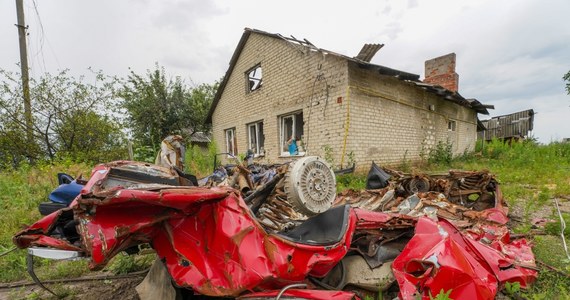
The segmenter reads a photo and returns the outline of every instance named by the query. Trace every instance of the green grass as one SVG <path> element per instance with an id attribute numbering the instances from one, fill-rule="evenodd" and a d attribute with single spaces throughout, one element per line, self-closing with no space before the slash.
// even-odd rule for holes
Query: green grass
<path id="1" fill-rule="evenodd" d="M 88 177 L 91 168 L 84 165 L 73 165 L 62 164 L 58 165 L 43 165 L 32 168 L 25 166 L 17 170 L 0 171 L 0 252 L 3 252 L 14 247 L 12 240 L 12 236 L 27 225 L 31 225 L 41 217 L 38 210 L 38 204 L 47 200 L 48 195 L 58 184 L 56 176 L 58 172 L 65 172 L 74 176 L 84 173 Z M 27 278 L 25 257 L 26 255 L 26 250 L 17 250 L 7 255 L 0 257 L 0 282 L 7 282 Z M 38 262 L 39 266 L 41 269 L 41 262 Z"/>
<path id="2" fill-rule="evenodd" d="M 216 145 L 212 142 L 207 149 L 203 149 L 195 145 L 187 148 L 185 157 L 186 171 L 198 177 L 198 178 L 202 178 L 212 174 L 214 167 L 214 159 L 216 155 L 217 151 Z M 218 157 L 217 161 L 219 162 L 221 157 Z"/>
<path id="3" fill-rule="evenodd" d="M 347 189 L 360 190 L 362 190 L 366 188 L 366 175 L 364 174 L 342 174 L 344 175 L 339 175 L 336 177 L 337 187 L 337 192 L 343 191 Z"/>
<path id="4" fill-rule="evenodd" d="M 145 270 L 149 268 L 157 257 L 155 254 L 149 254 L 143 255 L 139 254 L 135 255 L 127 255 L 124 251 L 114 257 L 104 269 L 116 275 L 123 274 Z"/>

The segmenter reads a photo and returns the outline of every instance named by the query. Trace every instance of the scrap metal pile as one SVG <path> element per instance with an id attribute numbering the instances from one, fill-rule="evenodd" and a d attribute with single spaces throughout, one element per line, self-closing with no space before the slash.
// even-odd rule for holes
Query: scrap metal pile
<path id="1" fill-rule="evenodd" d="M 340 192 L 329 205 L 333 207 L 347 204 L 365 211 L 385 212 L 400 215 L 398 230 L 382 230 L 374 235 L 367 231 L 365 240 L 359 240 L 357 232 L 351 249 L 363 255 L 371 269 L 391 261 L 392 274 L 388 276 L 399 283 L 400 297 L 406 299 L 416 299 L 418 291 L 446 291 L 452 289 L 452 299 L 474 298 L 491 300 L 506 282 L 517 282 L 525 288 L 537 278 L 537 269 L 531 247 L 525 239 L 511 240 L 508 225 L 508 209 L 495 176 L 487 171 L 469 171 L 451 170 L 446 174 L 433 175 L 421 174 L 407 174 L 373 165 L 367 179 L 367 189 L 361 191 L 347 190 Z M 308 210 L 303 204 L 318 202 L 322 205 L 319 209 L 324 210 L 329 209 L 322 198 L 307 196 L 305 201 L 300 200 L 297 194 L 288 193 L 287 187 L 291 185 L 291 180 L 299 180 L 289 168 L 290 164 L 269 167 L 253 166 L 254 171 L 244 172 L 242 167 L 239 177 L 249 175 L 253 178 L 265 178 L 257 184 L 253 180 L 246 190 L 255 192 L 246 195 L 246 202 L 253 203 L 252 208 L 260 222 L 271 232 L 287 231 L 317 212 Z M 307 190 L 317 190 L 314 180 L 305 184 Z M 318 183 L 327 176 L 328 172 L 316 173 Z M 381 283 L 381 290 L 387 289 L 391 282 L 385 279 Z M 402 216 L 412 217 L 417 222 L 412 222 Z M 319 188 L 329 187 L 324 183 Z M 400 230 L 406 227 L 411 230 Z"/>
<path id="2" fill-rule="evenodd" d="M 524 239 L 512 240 L 506 225 L 508 210 L 495 177 L 487 171 L 476 172 L 452 171 L 443 175 L 405 174 L 373 165 L 367 179 L 367 189 L 363 191 L 346 190 L 337 195 L 335 174 L 327 163 L 317 157 L 308 156 L 285 164 L 275 165 L 239 164 L 218 169 L 210 176 L 201 180 L 175 169 L 134 162 L 120 161 L 96 166 L 81 192 L 67 207 L 51 213 L 14 236 L 14 243 L 21 248 L 31 248 L 29 253 L 39 253 L 46 249 L 59 249 L 89 258 L 91 269 L 101 269 L 115 254 L 148 242 L 156 251 L 164 271 L 170 274 L 163 283 L 187 290 L 199 295 L 248 299 L 267 299 L 282 296 L 310 299 L 358 299 L 379 291 L 405 299 L 429 299 L 444 290 L 451 299 L 492 299 L 508 283 L 518 282 L 524 289 L 537 278 L 537 271 L 531 247 Z M 152 291 L 161 287 L 149 286 Z"/>
<path id="3" fill-rule="evenodd" d="M 310 216 L 324 211 L 332 207 L 346 204 L 367 210 L 397 213 L 415 217 L 424 216 L 445 218 L 460 228 L 470 228 L 482 223 L 506 223 L 508 210 L 495 177 L 487 171 L 466 171 L 452 170 L 447 174 L 436 175 L 416 174 L 407 174 L 373 165 L 369 175 L 367 189 L 361 191 L 345 190 L 336 195 L 334 174 L 323 161 L 310 157 L 287 164 L 269 165 L 254 164 L 246 167 L 241 165 L 229 166 L 219 169 L 207 179 L 206 186 L 229 186 L 240 190 L 245 200 L 252 208 L 260 222 L 269 230 L 278 232 L 291 228 L 305 220 Z"/>
<path id="4" fill-rule="evenodd" d="M 325 211 L 332 207 L 336 194 L 336 185 L 335 176 L 333 172 L 324 161 L 317 157 L 309 156 L 290 163 L 271 165 L 252 164 L 246 167 L 242 165 L 230 165 L 216 170 L 213 175 L 206 178 L 205 186 L 229 186 L 240 190 L 245 201 L 250 207 L 261 224 L 268 230 L 274 232 L 281 232 L 292 228 L 305 221 L 308 217 Z"/>

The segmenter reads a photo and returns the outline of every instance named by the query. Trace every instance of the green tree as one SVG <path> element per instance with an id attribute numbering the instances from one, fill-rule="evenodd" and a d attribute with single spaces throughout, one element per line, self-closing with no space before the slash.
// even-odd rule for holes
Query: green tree
<path id="1" fill-rule="evenodd" d="M 16 167 L 22 160 L 51 160 L 75 152 L 72 157 L 93 162 L 100 162 L 101 156 L 91 157 L 88 153 L 92 154 L 94 149 L 114 149 L 106 153 L 118 154 L 124 148 L 123 138 L 119 124 L 110 108 L 117 106 L 115 97 L 117 83 L 117 79 L 103 75 L 101 72 L 93 72 L 92 83 L 86 82 L 84 77 L 76 78 L 70 75 L 68 70 L 61 71 L 54 75 L 47 73 L 36 79 L 30 78 L 30 92 L 32 103 L 33 125 L 32 131 L 34 138 L 32 145 L 25 139 L 26 125 L 24 121 L 22 91 L 18 74 L 0 70 L 0 157 L 3 161 Z M 112 138 L 112 142 L 108 139 L 102 144 L 100 134 Z M 98 138 L 93 138 L 95 132 Z"/>
<path id="2" fill-rule="evenodd" d="M 82 161 L 103 162 L 120 159 L 125 159 L 128 155 L 126 151 L 126 139 L 117 122 L 112 121 L 109 116 L 102 116 L 92 111 L 77 111 L 64 120 L 61 125 L 56 131 L 57 143 L 60 147 L 58 155 L 64 157 L 77 161 Z"/>
<path id="3" fill-rule="evenodd" d="M 194 87 L 190 87 L 179 77 L 167 79 L 165 69 L 157 64 L 154 70 L 147 70 L 146 75 L 139 75 L 132 71 L 125 82 L 123 82 L 123 87 L 119 94 L 123 101 L 122 107 L 127 110 L 127 122 L 136 141 L 145 146 L 155 146 L 166 136 L 172 134 L 190 135 L 199 131 L 209 131 L 209 126 L 205 124 L 205 118 L 217 89 L 218 83 L 212 85 L 204 84 Z"/>

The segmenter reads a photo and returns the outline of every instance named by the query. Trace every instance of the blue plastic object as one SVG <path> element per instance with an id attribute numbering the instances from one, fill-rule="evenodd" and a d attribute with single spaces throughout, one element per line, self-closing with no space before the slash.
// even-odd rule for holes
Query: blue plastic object
<path id="1" fill-rule="evenodd" d="M 55 189 L 49 194 L 48 198 L 51 202 L 63 204 L 67 206 L 79 195 L 81 190 L 85 186 L 79 184 L 74 180 L 69 183 L 62 184 Z"/>

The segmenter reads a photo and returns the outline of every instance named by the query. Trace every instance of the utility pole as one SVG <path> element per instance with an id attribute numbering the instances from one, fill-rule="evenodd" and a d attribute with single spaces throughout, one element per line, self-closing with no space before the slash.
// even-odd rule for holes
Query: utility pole
<path id="1" fill-rule="evenodd" d="M 31 111 L 31 105 L 29 85 L 28 60 L 27 54 L 26 35 L 26 31 L 27 27 L 25 23 L 23 5 L 23 0 L 16 0 L 17 18 L 18 25 L 17 23 L 16 25 L 18 29 L 19 36 L 20 58 L 22 83 L 24 103 L 24 109 L 26 128 L 26 135 L 28 142 L 28 147 L 31 147 L 33 143 L 33 134 L 32 136 L 33 123 Z"/>

